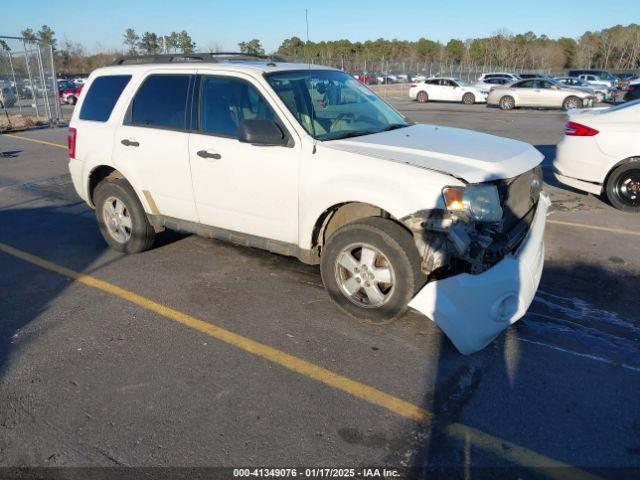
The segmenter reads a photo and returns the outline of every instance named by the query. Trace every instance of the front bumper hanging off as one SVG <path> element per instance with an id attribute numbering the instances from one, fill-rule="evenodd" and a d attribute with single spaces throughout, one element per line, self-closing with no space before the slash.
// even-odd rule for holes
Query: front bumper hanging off
<path id="1" fill-rule="evenodd" d="M 409 306 L 423 313 L 438 325 L 462 354 L 471 354 L 484 348 L 506 328 L 524 316 L 534 297 L 540 281 L 544 262 L 544 235 L 547 212 L 551 202 L 545 193 L 541 193 L 535 215 L 527 235 L 516 251 L 506 256 L 494 266 L 482 273 L 473 275 L 464 273 L 429 283 L 421 289 L 411 301 Z"/>

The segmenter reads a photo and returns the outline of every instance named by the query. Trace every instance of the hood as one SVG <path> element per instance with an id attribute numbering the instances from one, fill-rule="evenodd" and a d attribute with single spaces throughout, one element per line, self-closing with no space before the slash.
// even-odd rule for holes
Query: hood
<path id="1" fill-rule="evenodd" d="M 396 130 L 347 139 L 322 142 L 323 147 L 364 155 L 440 172 L 473 183 L 514 177 L 540 164 L 544 156 L 532 146 L 526 143 L 493 135 L 467 130 L 440 126 L 419 124 Z"/>

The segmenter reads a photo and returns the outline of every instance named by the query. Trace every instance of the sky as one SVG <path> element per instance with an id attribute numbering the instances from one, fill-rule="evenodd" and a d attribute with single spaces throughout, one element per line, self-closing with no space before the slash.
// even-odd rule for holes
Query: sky
<path id="1" fill-rule="evenodd" d="M 237 42 L 258 38 L 268 52 L 276 50 L 283 40 L 294 35 L 306 39 L 305 8 L 309 13 L 309 37 L 312 41 L 346 39 L 357 41 L 379 38 L 413 40 L 423 37 L 444 42 L 452 38 L 463 39 L 489 35 L 499 29 L 507 29 L 514 33 L 534 32 L 552 37 L 576 37 L 588 30 L 597 30 L 618 24 L 640 23 L 640 9 L 628 7 L 634 2 L 614 0 L 583 0 L 576 2 L 557 0 L 538 0 L 529 2 L 468 0 L 411 0 L 407 1 L 375 0 L 297 0 L 220 0 L 216 1 L 194 0 L 166 2 L 159 0 L 114 0 L 106 1 L 84 0 L 77 2 L 50 0 L 12 2 L 9 14 L 0 16 L 0 35 L 14 36 L 28 26 L 37 31 L 44 23 L 53 28 L 59 41 L 65 39 L 82 44 L 87 51 L 92 52 L 108 49 L 122 49 L 122 35 L 126 28 L 134 28 L 138 34 L 148 31 L 164 34 L 185 29 L 189 32 L 201 52 L 215 46 L 225 50 L 237 51 Z"/>

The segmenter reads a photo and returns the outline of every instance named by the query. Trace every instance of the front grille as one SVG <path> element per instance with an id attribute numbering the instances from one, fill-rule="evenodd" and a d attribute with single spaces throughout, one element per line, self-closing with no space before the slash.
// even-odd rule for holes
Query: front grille
<path id="1" fill-rule="evenodd" d="M 525 219 L 536 205 L 542 188 L 542 170 L 540 165 L 533 169 L 513 178 L 502 180 L 496 183 L 498 190 L 503 211 L 503 232 L 508 232 L 515 228 L 523 219 Z"/>
<path id="2" fill-rule="evenodd" d="M 537 204 L 542 188 L 542 170 L 539 166 L 516 177 L 496 182 L 503 211 L 502 229 L 494 235 L 493 241 L 486 249 L 484 253 L 484 263 L 487 268 L 498 262 L 507 254 L 513 251 L 521 242 L 528 232 L 534 216 Z"/>

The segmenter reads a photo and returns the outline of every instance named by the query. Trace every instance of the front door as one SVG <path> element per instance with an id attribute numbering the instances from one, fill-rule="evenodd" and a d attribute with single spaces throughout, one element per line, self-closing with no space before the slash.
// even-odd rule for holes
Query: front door
<path id="1" fill-rule="evenodd" d="M 190 135 L 189 146 L 194 195 L 200 220 L 202 224 L 294 244 L 298 242 L 298 176 L 301 151 L 299 142 L 286 146 L 258 146 L 240 142 L 238 138 L 240 125 L 244 120 L 259 119 L 275 120 L 285 131 L 284 125 L 265 98 L 265 92 L 249 78 L 233 75 L 201 75 L 196 94 L 199 104 L 195 131 Z"/>

